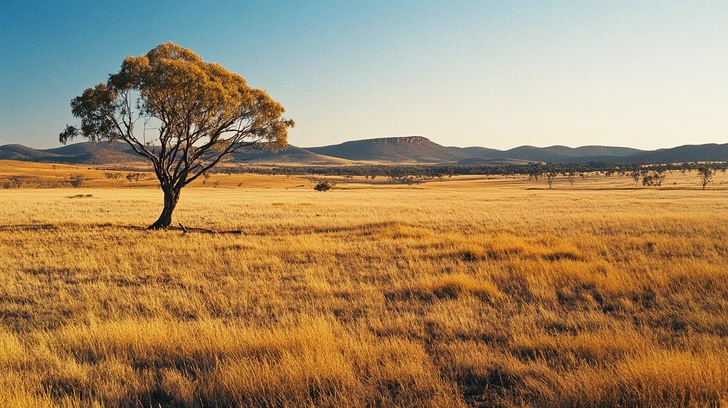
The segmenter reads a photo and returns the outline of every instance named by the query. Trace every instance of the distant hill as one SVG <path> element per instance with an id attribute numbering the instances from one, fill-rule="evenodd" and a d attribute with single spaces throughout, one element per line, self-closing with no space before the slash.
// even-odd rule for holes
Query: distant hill
<path id="1" fill-rule="evenodd" d="M 454 149 L 439 145 L 422 136 L 408 136 L 402 137 L 379 138 L 346 142 L 341 144 L 330 146 L 307 148 L 307 150 L 320 154 L 357 161 L 404 163 L 432 163 L 453 162 L 471 157 L 467 154 Z"/>
<path id="2" fill-rule="evenodd" d="M 59 156 L 46 151 L 33 149 L 22 145 L 14 144 L 0 146 L 0 160 L 7 160 L 30 161 L 39 162 L 52 161 Z"/>
<path id="3" fill-rule="evenodd" d="M 468 159 L 459 160 L 455 165 L 466 166 L 496 166 L 519 165 L 525 165 L 531 162 L 530 160 L 510 159 L 506 158 L 502 159 L 486 158 L 466 158 Z"/>
<path id="4" fill-rule="evenodd" d="M 704 144 L 702 145 L 687 145 L 666 149 L 661 149 L 653 151 L 643 152 L 628 157 L 634 162 L 645 161 L 653 163 L 676 163 L 689 162 L 712 161 L 728 161 L 728 144 Z"/>
<path id="5" fill-rule="evenodd" d="M 125 142 L 116 142 L 112 144 L 105 142 L 95 144 L 91 142 L 81 142 L 43 151 L 53 154 L 54 161 L 61 161 L 70 164 L 89 164 L 93 165 L 114 164 L 122 164 L 144 162 L 147 160 L 136 154 Z"/>
<path id="6" fill-rule="evenodd" d="M 449 149 L 459 152 L 468 157 L 462 160 L 477 159 L 499 159 L 504 157 L 503 154 L 504 152 L 500 150 L 490 148 L 480 147 L 475 146 L 473 147 L 467 147 L 463 148 L 459 147 L 449 147 Z"/>
<path id="7" fill-rule="evenodd" d="M 574 148 L 559 145 L 549 147 L 541 148 L 530 146 L 522 146 L 504 151 L 479 147 L 455 148 L 473 157 L 484 159 L 506 159 L 545 162 L 559 162 L 582 161 L 586 158 L 598 158 L 600 161 L 605 159 L 615 161 L 621 158 L 639 154 L 642 150 L 620 147 L 592 146 L 586 146 Z"/>
<path id="8" fill-rule="evenodd" d="M 90 142 L 82 142 L 65 145 L 57 148 L 46 149 L 41 151 L 56 155 L 63 156 L 77 156 L 94 154 L 100 151 L 111 151 L 136 155 L 130 147 L 124 142 L 117 141 L 112 144 L 105 142 L 96 143 Z"/>
<path id="9" fill-rule="evenodd" d="M 125 142 L 117 142 L 113 144 L 105 143 L 80 142 L 56 148 L 40 150 L 16 144 L 0 146 L 0 160 L 10 160 L 74 164 L 100 165 L 142 163 L 147 163 L 146 159 L 138 155 Z M 330 165 L 336 165 L 349 164 L 349 160 L 325 156 L 290 145 L 285 149 L 278 152 L 263 150 L 251 150 L 233 154 L 230 163 L 272 163 Z"/>
<path id="10" fill-rule="evenodd" d="M 107 164 L 121 164 L 128 163 L 143 162 L 144 159 L 135 154 L 129 147 L 118 143 L 111 145 L 107 143 L 96 144 L 89 142 L 83 142 L 65 146 L 58 148 L 41 150 L 29 148 L 21 145 L 10 145 L 0 146 L 0 159 L 41 162 L 46 162 L 70 164 L 92 164 L 96 165 Z"/>
<path id="11" fill-rule="evenodd" d="M 728 144 L 687 145 L 666 149 L 647 151 L 624 147 L 588 146 L 573 148 L 565 146 L 553 146 L 541 148 L 532 146 L 522 146 L 507 150 L 499 150 L 476 146 L 463 148 L 442 146 L 422 136 L 405 136 L 351 141 L 335 145 L 307 148 L 302 148 L 291 145 L 281 151 L 251 150 L 233 154 L 230 163 L 269 164 L 332 165 L 347 165 L 356 162 L 418 164 L 488 165 L 521 164 L 531 162 L 579 162 L 600 161 L 626 163 L 674 163 L 704 161 L 728 161 Z M 146 159 L 136 155 L 127 144 L 120 142 L 114 144 L 82 142 L 56 148 L 40 150 L 16 144 L 0 146 L 0 160 L 12 160 L 74 164 L 104 165 L 117 164 L 146 163 Z"/>
<path id="12" fill-rule="evenodd" d="M 251 150 L 232 154 L 232 162 L 266 163 L 297 164 L 322 165 L 341 165 L 350 164 L 350 161 L 345 159 L 327 156 L 315 153 L 309 150 L 290 145 L 286 149 L 276 152 L 265 150 Z"/>
<path id="13" fill-rule="evenodd" d="M 599 161 L 629 163 L 647 162 L 652 163 L 665 163 L 707 161 L 728 161 L 728 144 L 685 145 L 673 148 L 648 151 L 625 147 L 616 147 L 592 145 L 573 148 L 559 145 L 547 147 L 522 146 L 507 150 L 500 150 L 476 146 L 470 147 L 444 147 L 420 136 L 372 139 L 347 142 L 341 144 L 307 149 L 321 154 L 353 160 L 404 163 L 455 163 L 463 165 L 476 164 L 511 164 L 532 162 L 580 162 Z"/>
<path id="14" fill-rule="evenodd" d="M 574 148 L 558 145 L 542 148 L 538 148 L 531 146 L 524 146 L 515 148 L 504 152 L 507 156 L 524 160 L 552 162 L 566 162 L 592 160 L 618 161 L 622 158 L 641 153 L 641 150 L 621 147 L 593 146 L 587 146 Z"/>

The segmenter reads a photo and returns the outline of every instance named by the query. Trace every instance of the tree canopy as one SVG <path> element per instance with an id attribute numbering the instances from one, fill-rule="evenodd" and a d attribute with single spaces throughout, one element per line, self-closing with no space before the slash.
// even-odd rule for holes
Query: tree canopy
<path id="1" fill-rule="evenodd" d="M 195 180 L 230 154 L 249 148 L 280 149 L 287 145 L 287 129 L 294 126 L 294 121 L 283 118 L 284 108 L 264 91 L 250 87 L 242 76 L 229 71 L 217 63 L 206 63 L 192 51 L 169 42 L 161 44 L 142 56 L 125 58 L 119 72 L 110 76 L 106 84 L 100 84 L 86 90 L 71 102 L 72 114 L 81 120 L 81 127 L 69 126 L 58 136 L 63 144 L 79 135 L 93 142 L 121 140 L 129 144 L 135 152 L 151 161 L 165 196 L 164 208 L 159 218 L 150 228 L 167 228 L 171 223 L 171 217 L 183 187 Z"/>

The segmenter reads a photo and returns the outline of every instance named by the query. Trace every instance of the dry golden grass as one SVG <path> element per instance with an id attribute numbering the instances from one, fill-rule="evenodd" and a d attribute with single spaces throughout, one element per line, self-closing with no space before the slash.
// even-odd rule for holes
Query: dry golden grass
<path id="1" fill-rule="evenodd" d="M 635 188 L 627 178 L 591 177 L 573 184 L 558 179 L 553 188 L 519 178 L 459 178 L 413 186 L 369 184 L 358 178 L 329 193 L 318 193 L 305 178 L 278 176 L 218 175 L 184 190 L 174 219 L 188 227 L 214 229 L 220 233 L 143 230 L 161 212 L 161 192 L 150 184 L 104 179 L 103 170 L 85 169 L 89 188 L 0 189 L 0 399 L 0 406 L 86 407 L 358 406 L 566 406 L 726 406 L 728 400 L 728 201 L 722 173 L 706 191 L 700 191 L 695 174 L 670 174 L 663 189 Z M 41 164 L 35 171 L 59 172 Z M 14 172 L 6 162 L 1 174 Z"/>

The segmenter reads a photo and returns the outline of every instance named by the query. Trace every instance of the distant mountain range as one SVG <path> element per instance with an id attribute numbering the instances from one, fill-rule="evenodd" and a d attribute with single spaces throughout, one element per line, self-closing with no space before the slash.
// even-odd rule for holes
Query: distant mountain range
<path id="1" fill-rule="evenodd" d="M 116 143 L 112 145 L 106 143 L 94 144 L 90 142 L 83 142 L 56 148 L 39 150 L 16 144 L 0 146 L 0 160 L 11 160 L 73 164 L 87 164 L 96 165 L 145 162 L 145 159 L 133 152 L 129 146 L 124 143 Z"/>
<path id="2" fill-rule="evenodd" d="M 602 161 L 620 163 L 667 163 L 705 161 L 728 161 L 728 144 L 685 145 L 673 148 L 650 151 L 622 147 L 590 146 L 577 147 L 555 146 L 541 148 L 530 146 L 523 146 L 507 150 L 500 150 L 481 147 L 448 147 L 437 144 L 422 136 L 406 136 L 352 141 L 330 146 L 303 148 L 290 145 L 285 150 L 278 152 L 254 150 L 234 154 L 229 161 L 234 163 L 267 164 L 340 165 L 360 163 L 443 164 L 462 165 L 515 164 L 531 162 L 579 162 Z M 0 160 L 10 160 L 95 165 L 145 163 L 145 159 L 137 155 L 123 141 L 114 144 L 82 142 L 57 148 L 39 150 L 16 144 L 0 146 Z"/>

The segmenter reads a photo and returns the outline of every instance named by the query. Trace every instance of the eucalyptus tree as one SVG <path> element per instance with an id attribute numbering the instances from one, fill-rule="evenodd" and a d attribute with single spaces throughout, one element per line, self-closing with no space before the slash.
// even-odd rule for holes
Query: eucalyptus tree
<path id="1" fill-rule="evenodd" d="M 206 63 L 193 51 L 169 42 L 161 44 L 142 56 L 125 58 L 118 73 L 110 75 L 108 81 L 87 89 L 71 102 L 72 114 L 81 120 L 80 127 L 67 126 L 58 138 L 64 144 L 78 135 L 92 141 L 125 142 L 137 153 L 151 162 L 164 194 L 164 205 L 161 215 L 149 228 L 153 229 L 168 228 L 182 188 L 194 181 L 231 154 L 250 148 L 280 149 L 287 145 L 287 129 L 294 126 L 294 121 L 283 118 L 284 108 L 264 91 L 250 87 L 242 76 L 229 71 L 217 63 Z M 154 129 L 148 139 L 148 129 Z"/>
<path id="2" fill-rule="evenodd" d="M 701 181 L 702 189 L 705 190 L 706 186 L 711 182 L 713 177 L 714 171 L 712 168 L 706 166 L 702 166 L 698 168 L 698 175 Z"/>

